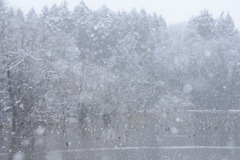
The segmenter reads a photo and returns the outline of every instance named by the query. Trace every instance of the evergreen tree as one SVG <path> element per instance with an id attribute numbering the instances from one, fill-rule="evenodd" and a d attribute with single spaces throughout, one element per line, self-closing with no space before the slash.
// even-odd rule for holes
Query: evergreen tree
<path id="1" fill-rule="evenodd" d="M 202 38 L 208 40 L 206 39 L 211 39 L 215 38 L 216 28 L 216 23 L 212 16 L 207 10 L 203 10 L 200 15 L 192 18 L 189 23 L 190 27 L 194 28 L 197 32 Z"/>
<path id="2" fill-rule="evenodd" d="M 218 19 L 217 22 L 217 31 L 218 37 L 222 38 L 220 37 L 222 37 L 226 38 L 230 36 L 233 36 L 237 34 L 237 31 L 236 31 L 234 23 L 230 15 L 229 14 L 228 12 L 225 16 L 224 12 L 222 12 L 222 13 Z"/>

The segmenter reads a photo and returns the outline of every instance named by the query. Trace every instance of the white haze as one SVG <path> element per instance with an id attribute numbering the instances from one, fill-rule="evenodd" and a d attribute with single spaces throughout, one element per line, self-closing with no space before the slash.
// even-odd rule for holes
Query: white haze
<path id="1" fill-rule="evenodd" d="M 234 21 L 237 28 L 240 29 L 240 9 L 239 11 L 240 1 L 238 0 L 120 0 L 122 1 L 116 0 L 84 0 L 87 6 L 93 9 L 98 9 L 104 4 L 111 9 L 115 11 L 121 10 L 125 10 L 129 11 L 133 8 L 139 10 L 143 8 L 149 12 L 155 12 L 163 16 L 163 17 L 167 22 L 169 24 L 179 23 L 181 22 L 188 21 L 191 17 L 200 13 L 200 11 L 205 9 L 212 13 L 214 18 L 218 17 L 222 12 L 229 12 Z M 32 7 L 38 12 L 40 12 L 42 7 L 46 4 L 51 7 L 54 4 L 59 4 L 63 3 L 63 0 L 5 0 L 8 4 L 16 8 L 20 8 L 27 12 Z M 79 4 L 81 0 L 65 0 L 69 4 L 69 8 L 72 9 L 78 4 Z"/>

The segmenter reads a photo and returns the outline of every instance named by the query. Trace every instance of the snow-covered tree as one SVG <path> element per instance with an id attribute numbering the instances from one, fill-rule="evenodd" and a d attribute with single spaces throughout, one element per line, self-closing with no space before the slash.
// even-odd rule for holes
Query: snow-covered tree
<path id="1" fill-rule="evenodd" d="M 205 39 L 211 39 L 215 38 L 216 30 L 216 22 L 213 18 L 211 14 L 206 10 L 203 10 L 199 16 L 194 17 L 190 20 L 189 25 L 194 28 L 201 37 Z"/>

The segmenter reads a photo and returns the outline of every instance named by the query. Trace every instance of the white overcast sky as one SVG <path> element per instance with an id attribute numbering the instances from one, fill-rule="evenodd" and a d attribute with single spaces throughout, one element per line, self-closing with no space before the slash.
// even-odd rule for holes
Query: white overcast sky
<path id="1" fill-rule="evenodd" d="M 235 25 L 240 30 L 240 0 L 84 0 L 87 6 L 92 9 L 96 9 L 100 8 L 104 4 L 111 9 L 115 11 L 119 10 L 123 10 L 130 11 L 133 7 L 139 10 L 142 8 L 151 13 L 155 11 L 157 13 L 163 16 L 167 23 L 172 24 L 187 21 L 193 16 L 199 14 L 201 10 L 207 9 L 215 18 L 220 15 L 222 11 L 229 12 L 233 19 L 234 19 Z M 16 8 L 20 8 L 25 11 L 27 11 L 33 7 L 38 13 L 44 5 L 52 6 L 54 4 L 61 4 L 64 0 L 4 0 L 7 4 Z M 82 1 L 80 0 L 66 0 L 70 9 L 74 8 L 78 4 Z"/>

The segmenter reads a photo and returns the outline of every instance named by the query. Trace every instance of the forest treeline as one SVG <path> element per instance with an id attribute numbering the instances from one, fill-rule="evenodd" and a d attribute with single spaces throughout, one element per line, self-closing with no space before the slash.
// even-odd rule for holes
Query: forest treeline
<path id="1" fill-rule="evenodd" d="M 54 5 L 49 9 L 46 5 L 38 15 L 32 8 L 25 16 L 21 10 L 15 10 L 5 6 L 4 2 L 0 0 L 0 104 L 1 124 L 12 122 L 12 132 L 17 132 L 16 124 L 22 124 L 41 121 L 50 122 L 66 122 L 74 119 L 80 123 L 90 119 L 95 115 L 101 115 L 106 119 L 117 114 L 130 114 L 137 111 L 150 112 L 165 110 L 192 109 L 237 109 L 240 104 L 240 41 L 239 32 L 235 27 L 231 16 L 227 13 L 223 13 L 215 20 L 208 11 L 204 10 L 197 16 L 193 17 L 186 23 L 167 26 L 164 18 L 156 14 L 148 14 L 145 10 L 126 12 L 122 11 L 116 12 L 111 11 L 105 6 L 96 10 L 91 10 L 82 2 L 72 11 L 68 10 L 67 3 L 58 6 Z"/>
<path id="2" fill-rule="evenodd" d="M 49 9 L 46 5 L 38 15 L 32 8 L 25 16 L 21 10 L 15 10 L 5 6 L 4 2 L 0 0 L 0 109 L 1 135 L 9 130 L 12 136 L 8 147 L 13 154 L 17 149 L 17 144 L 21 143 L 16 137 L 26 134 L 34 134 L 34 129 L 24 128 L 25 124 L 41 122 L 54 123 L 78 122 L 84 124 L 97 116 L 102 115 L 102 119 L 107 125 L 118 114 L 131 114 L 135 112 L 152 112 L 166 110 L 199 109 L 237 109 L 240 104 L 240 41 L 239 32 L 235 27 L 231 16 L 227 13 L 223 13 L 215 20 L 208 11 L 204 10 L 197 16 L 193 17 L 186 23 L 168 26 L 163 17 L 156 14 L 149 14 L 143 10 L 139 11 L 133 10 L 129 12 L 113 12 L 105 6 L 97 10 L 91 10 L 82 1 L 73 11 L 69 10 L 66 3 L 58 6 L 54 5 Z M 10 128 L 6 128 L 6 124 L 10 125 Z"/>

